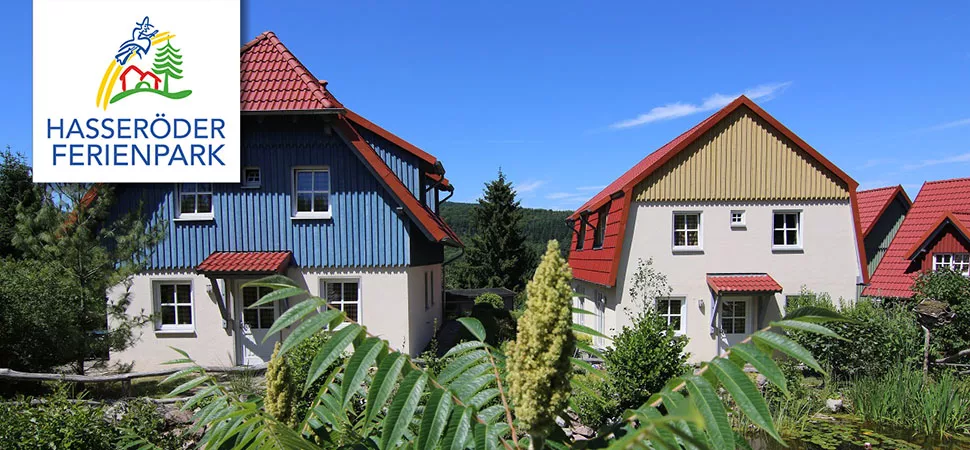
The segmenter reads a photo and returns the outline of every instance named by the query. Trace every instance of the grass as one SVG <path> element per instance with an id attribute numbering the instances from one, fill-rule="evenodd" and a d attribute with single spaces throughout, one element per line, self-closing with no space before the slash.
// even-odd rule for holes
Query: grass
<path id="1" fill-rule="evenodd" d="M 857 379 L 848 390 L 847 395 L 856 414 L 864 420 L 884 425 L 905 427 L 922 434 L 941 437 L 945 437 L 956 434 L 970 434 L 970 381 L 959 378 L 951 373 L 945 373 L 925 381 L 922 372 L 912 369 L 896 368 L 878 377 Z"/>

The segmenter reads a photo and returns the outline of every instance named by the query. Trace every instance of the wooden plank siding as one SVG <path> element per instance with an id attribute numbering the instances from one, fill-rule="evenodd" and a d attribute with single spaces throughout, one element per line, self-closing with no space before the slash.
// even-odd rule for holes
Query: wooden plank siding
<path id="1" fill-rule="evenodd" d="M 133 211 L 143 201 L 145 213 L 155 215 L 154 220 L 169 220 L 167 239 L 152 252 L 149 269 L 192 269 L 214 251 L 253 251 L 292 250 L 296 265 L 303 267 L 388 267 L 410 265 L 412 252 L 419 250 L 425 263 L 441 254 L 440 244 L 428 241 L 419 230 L 411 226 L 406 216 L 397 212 L 397 203 L 336 133 L 328 135 L 321 127 L 297 127 L 275 123 L 270 125 L 244 127 L 241 152 L 242 167 L 256 166 L 261 169 L 261 188 L 244 190 L 239 184 L 213 184 L 213 220 L 185 221 L 174 220 L 177 206 L 175 184 L 119 184 L 116 211 Z M 332 220 L 291 220 L 292 169 L 296 166 L 328 166 L 330 170 Z M 366 137 L 408 189 L 420 196 L 422 178 L 418 159 L 371 134 Z"/>
<path id="2" fill-rule="evenodd" d="M 934 254 L 941 253 L 970 253 L 970 242 L 951 224 L 947 224 L 941 232 L 935 236 L 932 240 L 926 247 L 927 251 L 922 257 L 921 268 L 924 271 L 928 271 L 933 270 Z"/>
<path id="3" fill-rule="evenodd" d="M 879 218 L 873 228 L 865 238 L 865 246 L 869 273 L 870 277 L 875 271 L 881 261 L 902 224 L 908 211 L 908 207 L 898 195 L 890 204 Z"/>
<path id="4" fill-rule="evenodd" d="M 634 191 L 634 201 L 751 201 L 774 200 L 846 200 L 850 196 L 847 184 L 799 149 L 794 143 L 746 108 L 739 108 L 693 143 L 636 186 Z"/>

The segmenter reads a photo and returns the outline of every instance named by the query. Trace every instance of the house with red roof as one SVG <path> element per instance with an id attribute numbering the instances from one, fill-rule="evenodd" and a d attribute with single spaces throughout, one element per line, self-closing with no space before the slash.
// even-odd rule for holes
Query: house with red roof
<path id="1" fill-rule="evenodd" d="M 863 295 L 880 298 L 911 298 L 913 294 L 912 287 L 916 277 L 922 272 L 947 268 L 959 271 L 970 276 L 970 178 L 964 178 L 927 182 L 923 185 L 873 276 L 871 282 L 863 291 Z"/>
<path id="2" fill-rule="evenodd" d="M 439 216 L 439 206 L 454 192 L 440 160 L 350 109 L 331 94 L 327 82 L 316 77 L 269 31 L 243 46 L 240 52 L 241 171 L 239 183 L 126 184 L 115 187 L 118 213 L 143 207 L 153 219 L 167 222 L 167 238 L 150 252 L 147 271 L 130 280 L 131 311 L 153 314 L 154 323 L 136 332 L 138 340 L 131 348 L 111 355 L 113 362 L 134 363 L 136 370 L 152 369 L 174 356 L 170 347 L 182 348 L 203 365 L 253 365 L 268 361 L 274 346 L 289 330 L 267 336 L 272 322 L 291 305 L 287 303 L 250 307 L 268 291 L 257 287 L 244 287 L 245 282 L 274 274 L 285 274 L 315 296 L 321 297 L 397 349 L 416 355 L 423 350 L 442 318 L 444 246 L 462 247 L 460 239 Z M 121 285 L 109 294 L 115 298 L 123 294 Z"/>
<path id="3" fill-rule="evenodd" d="M 869 275 L 872 276 L 878 266 L 899 229 L 912 204 L 912 202 L 901 185 L 893 186 L 861 191 L 857 192 L 862 231 Z"/>
<path id="4" fill-rule="evenodd" d="M 826 293 L 837 301 L 853 302 L 868 276 L 856 182 L 828 159 L 744 95 L 653 152 L 576 210 L 567 221 L 574 230 L 569 257 L 574 277 L 577 306 L 595 313 L 580 320 L 609 336 L 631 321 L 629 311 L 652 306 L 680 333 L 691 338 L 686 349 L 694 360 L 707 360 L 783 315 L 789 297 L 801 294 L 803 288 Z M 637 305 L 630 293 L 642 264 L 652 260 L 652 268 L 665 275 L 672 292 Z"/>

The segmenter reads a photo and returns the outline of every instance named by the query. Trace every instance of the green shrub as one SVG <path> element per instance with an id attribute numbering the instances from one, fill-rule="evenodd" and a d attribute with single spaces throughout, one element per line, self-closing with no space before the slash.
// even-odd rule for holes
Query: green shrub
<path id="1" fill-rule="evenodd" d="M 920 363 L 922 352 L 922 332 L 916 320 L 916 315 L 905 305 L 881 305 L 865 299 L 841 309 L 841 313 L 853 322 L 832 323 L 830 328 L 847 340 L 841 340 L 804 332 L 791 332 L 792 338 L 811 351 L 823 367 L 828 367 L 833 378 L 843 380 L 882 373 L 897 365 L 914 366 Z M 834 310 L 835 308 L 825 295 L 816 296 L 810 295 L 798 299 L 796 305 L 788 305 L 787 309 L 792 310 L 798 306 L 819 306 Z"/>
<path id="2" fill-rule="evenodd" d="M 952 355 L 962 350 L 970 348 L 970 278 L 951 270 L 942 270 L 920 274 L 914 284 L 913 289 L 915 293 L 914 300 L 931 299 L 947 303 L 956 315 L 949 323 L 933 328 L 931 336 L 931 351 L 935 359 Z M 970 361 L 970 355 L 963 357 L 963 361 L 955 360 L 950 362 L 963 362 Z"/>
<path id="3" fill-rule="evenodd" d="M 588 374 L 576 375 L 580 382 L 599 395 L 595 395 L 583 389 L 574 389 L 571 400 L 571 405 L 581 423 L 596 430 L 611 422 L 615 417 L 616 412 L 619 408 L 615 399 L 608 394 L 609 390 L 606 382 L 600 377 Z"/>
<path id="4" fill-rule="evenodd" d="M 323 330 L 309 337 L 285 354 L 285 359 L 289 367 L 290 377 L 297 393 L 293 408 L 292 417 L 304 417 L 316 397 L 318 392 L 324 385 L 324 379 L 322 378 L 315 382 L 305 394 L 301 394 L 309 374 L 309 370 L 313 360 L 318 352 L 326 343 L 330 339 L 330 335 Z M 334 362 L 327 370 L 328 372 L 337 366 L 343 364 L 345 360 L 341 358 Z"/>
<path id="5" fill-rule="evenodd" d="M 683 336 L 675 335 L 674 329 L 659 315 L 651 307 L 643 311 L 634 321 L 633 326 L 624 326 L 613 339 L 613 346 L 604 353 L 606 368 L 610 376 L 611 382 L 608 390 L 615 399 L 620 410 L 637 407 L 642 404 L 654 393 L 658 392 L 669 379 L 686 373 L 689 369 L 687 362 L 689 355 L 683 352 L 688 340 Z"/>
<path id="6" fill-rule="evenodd" d="M 505 307 L 504 301 L 500 295 L 494 293 L 488 292 L 477 296 L 474 300 L 474 305 L 483 304 L 487 304 L 491 306 L 496 309 L 504 309 Z"/>

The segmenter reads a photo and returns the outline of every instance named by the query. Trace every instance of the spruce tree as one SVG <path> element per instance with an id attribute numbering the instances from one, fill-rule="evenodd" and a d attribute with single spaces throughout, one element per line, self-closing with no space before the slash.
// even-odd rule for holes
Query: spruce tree
<path id="1" fill-rule="evenodd" d="M 163 88 L 163 92 L 169 93 L 169 78 L 182 79 L 182 69 L 178 66 L 182 66 L 182 58 L 178 49 L 174 48 L 170 40 L 165 42 L 167 44 L 158 50 L 153 68 L 156 74 L 164 75 Z"/>
<path id="2" fill-rule="evenodd" d="M 523 287 L 534 257 L 532 252 L 526 247 L 521 225 L 522 213 L 520 204 L 516 199 L 516 191 L 500 169 L 497 179 L 486 183 L 484 197 L 478 200 L 479 207 L 474 210 L 473 226 L 475 233 L 466 252 L 467 269 L 465 273 L 465 285 L 470 288 L 493 287 L 504 287 L 517 292 Z"/>
<path id="3" fill-rule="evenodd" d="M 32 174 L 31 169 L 24 156 L 14 153 L 8 145 L 5 150 L 0 150 L 0 258 L 8 256 L 19 257 L 22 253 L 13 245 L 18 208 L 26 214 L 33 215 L 39 210 L 41 203 L 41 192 L 39 187 L 32 182 Z"/>

